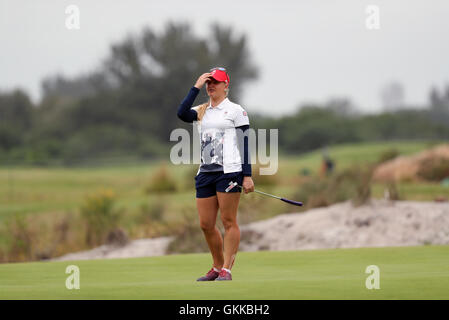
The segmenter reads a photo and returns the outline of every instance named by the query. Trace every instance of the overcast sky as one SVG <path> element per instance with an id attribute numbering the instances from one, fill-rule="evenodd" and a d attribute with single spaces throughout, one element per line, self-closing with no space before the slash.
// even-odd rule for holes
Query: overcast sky
<path id="1" fill-rule="evenodd" d="M 249 110 L 258 110 L 271 114 L 292 112 L 299 104 L 312 101 L 323 102 L 332 97 L 348 97 L 358 106 L 371 113 L 381 109 L 380 89 L 392 81 L 400 82 L 405 90 L 405 102 L 411 104 L 425 104 L 430 86 L 442 87 L 449 84 L 449 2 L 445 0 L 397 0 L 375 1 L 353 0 L 268 1 L 242 0 L 238 1 L 134 0 L 107 1 L 99 0 L 0 0 L 0 90 L 18 87 L 26 89 L 36 101 L 40 96 L 40 80 L 45 76 L 59 72 L 69 77 L 90 71 L 108 54 L 110 44 L 122 39 L 126 34 L 139 32 L 146 25 L 160 32 L 168 20 L 190 22 L 195 32 L 207 36 L 211 22 L 234 26 L 236 32 L 248 34 L 251 53 L 255 63 L 260 69 L 261 78 L 246 87 L 241 101 L 235 101 Z M 78 5 L 80 12 L 81 30 L 68 30 L 65 25 L 66 16 L 65 9 L 70 4 Z M 367 5 L 378 5 L 380 12 L 380 30 L 370 30 L 366 28 Z M 194 83 L 186 85 L 186 91 Z"/>

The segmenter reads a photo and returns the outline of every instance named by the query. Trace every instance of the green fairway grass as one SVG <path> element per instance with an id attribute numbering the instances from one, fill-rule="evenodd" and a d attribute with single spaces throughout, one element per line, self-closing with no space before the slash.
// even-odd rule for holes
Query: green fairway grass
<path id="1" fill-rule="evenodd" d="M 191 254 L 144 258 L 59 262 L 46 262 L 11 264 L 0 265 L 0 299 L 186 299 L 190 300 L 203 299 L 391 299 L 449 299 L 449 246 L 423 246 L 413 247 L 338 249 L 324 250 L 272 252 L 239 252 L 233 271 L 233 282 L 195 282 L 196 278 L 205 273 L 210 267 L 211 259 L 209 254 Z M 66 279 L 69 275 L 65 273 L 66 267 L 73 264 L 80 268 L 80 290 L 68 290 L 65 286 Z M 366 279 L 369 275 L 364 272 L 369 265 L 377 265 L 380 270 L 380 289 L 368 290 L 365 286 Z"/>

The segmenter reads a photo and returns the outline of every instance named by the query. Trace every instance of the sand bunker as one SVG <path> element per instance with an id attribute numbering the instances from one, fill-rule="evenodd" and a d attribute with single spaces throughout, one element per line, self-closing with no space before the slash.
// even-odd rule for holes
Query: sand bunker
<path id="1" fill-rule="evenodd" d="M 123 258 L 138 257 L 159 256 L 165 254 L 168 246 L 172 239 L 172 237 L 160 237 L 162 238 L 142 239 L 130 241 L 126 246 L 118 246 L 104 245 L 91 250 L 73 253 L 69 254 L 53 259 L 54 261 L 98 259 L 107 258 Z"/>
<path id="2" fill-rule="evenodd" d="M 309 210 L 305 213 L 289 214 L 284 214 L 268 220 L 257 222 L 241 227 L 242 237 L 240 249 L 249 251 L 262 250 L 288 250 L 334 248 L 366 247 L 405 246 L 433 244 L 449 244 L 449 203 L 443 203 L 402 201 L 392 202 L 384 200 L 372 200 L 371 204 L 355 208 L 348 202 L 338 204 L 328 207 Z"/>

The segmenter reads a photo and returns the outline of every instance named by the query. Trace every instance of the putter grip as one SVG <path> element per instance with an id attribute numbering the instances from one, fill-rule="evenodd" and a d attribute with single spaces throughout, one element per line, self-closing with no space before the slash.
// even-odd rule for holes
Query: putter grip
<path id="1" fill-rule="evenodd" d="M 298 206 L 302 206 L 304 204 L 301 202 L 299 202 L 283 198 L 279 199 L 287 203 Z"/>

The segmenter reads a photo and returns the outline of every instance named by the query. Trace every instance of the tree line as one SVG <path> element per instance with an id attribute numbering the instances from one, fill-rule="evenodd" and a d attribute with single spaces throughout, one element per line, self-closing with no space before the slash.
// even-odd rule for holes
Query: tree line
<path id="1" fill-rule="evenodd" d="M 202 37 L 195 34 L 187 23 L 168 23 L 159 34 L 147 27 L 136 35 L 129 35 L 121 41 L 111 45 L 108 55 L 94 71 L 71 78 L 60 75 L 50 75 L 41 81 L 42 97 L 38 103 L 33 103 L 27 93 L 20 89 L 0 92 L 0 164 L 52 165 L 57 164 L 70 165 L 101 158 L 131 156 L 140 159 L 149 159 L 167 157 L 171 146 L 169 135 L 173 129 L 181 127 L 190 128 L 176 117 L 176 109 L 198 76 L 213 66 L 225 66 L 231 70 L 230 99 L 236 101 L 241 97 L 245 83 L 256 80 L 259 76 L 258 67 L 253 65 L 246 35 L 236 33 L 232 28 L 215 24 L 211 25 L 209 35 Z M 449 87 L 442 91 L 431 89 L 427 107 L 418 109 L 405 109 L 371 115 L 361 114 L 347 99 L 335 99 L 321 105 L 313 104 L 299 106 L 295 113 L 276 118 L 262 115 L 250 109 L 252 128 L 279 128 L 279 150 L 290 153 L 299 153 L 338 143 L 398 139 L 449 139 Z M 199 103 L 207 101 L 207 97 L 203 92 L 197 99 Z"/>

